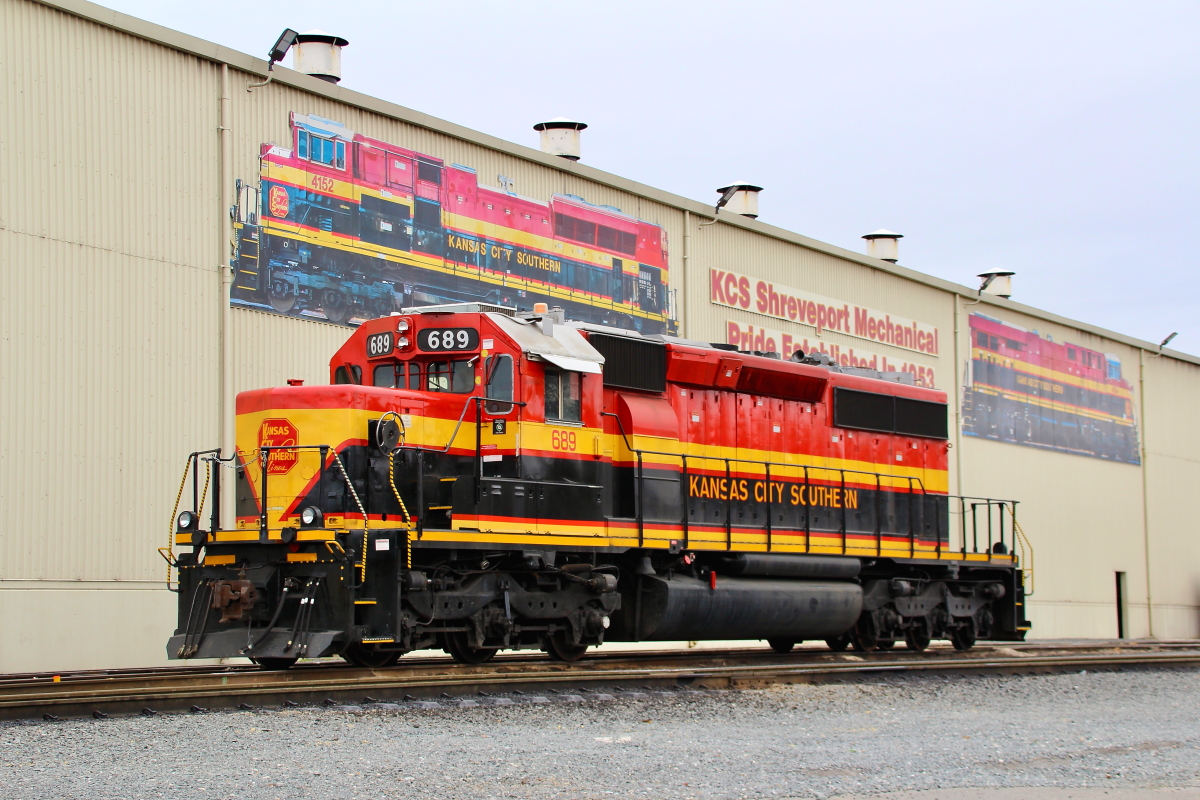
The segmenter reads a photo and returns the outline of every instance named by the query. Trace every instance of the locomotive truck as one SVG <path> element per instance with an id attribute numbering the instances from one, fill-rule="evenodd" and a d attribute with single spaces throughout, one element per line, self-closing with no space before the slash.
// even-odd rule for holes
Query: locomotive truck
<path id="1" fill-rule="evenodd" d="M 338 655 L 361 667 L 383 668 L 413 650 L 442 648 L 460 662 L 480 663 L 504 649 L 533 649 L 570 662 L 602 642 L 761 639 L 781 653 L 808 639 L 867 652 L 902 641 L 915 652 L 942 638 L 965 650 L 979 638 L 1021 640 L 1029 628 L 1015 501 L 948 495 L 948 422 L 946 393 L 912 384 L 911 375 L 837 366 L 818 353 L 790 358 L 568 320 L 561 310 L 538 305 L 532 313 L 474 303 L 414 308 L 363 323 L 330 359 L 330 385 L 290 385 L 242 392 L 236 402 L 236 453 L 191 453 L 191 507 L 174 514 L 173 548 L 165 554 L 177 573 L 178 623 L 167 649 L 171 659 L 247 657 L 266 668 L 288 668 L 299 658 Z M 220 493 L 234 491 L 237 518 L 222 526 Z"/>

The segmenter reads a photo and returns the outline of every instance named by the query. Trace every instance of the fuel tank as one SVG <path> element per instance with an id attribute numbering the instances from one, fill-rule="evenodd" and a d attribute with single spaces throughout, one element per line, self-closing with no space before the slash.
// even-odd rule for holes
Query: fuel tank
<path id="1" fill-rule="evenodd" d="M 622 602 L 622 607 L 606 640 L 738 640 L 776 638 L 796 640 L 832 638 L 849 630 L 859 618 L 863 602 L 862 588 L 857 584 L 849 582 L 718 576 L 715 582 L 677 575 L 669 578 L 661 576 L 642 576 L 632 580 Z M 640 597 L 636 584 L 640 580 Z"/>
<path id="2" fill-rule="evenodd" d="M 786 578 L 802 578 L 822 580 L 852 580 L 858 576 L 860 569 L 859 558 L 821 555 L 740 553 L 721 558 L 724 567 L 717 569 L 722 574 Z"/>

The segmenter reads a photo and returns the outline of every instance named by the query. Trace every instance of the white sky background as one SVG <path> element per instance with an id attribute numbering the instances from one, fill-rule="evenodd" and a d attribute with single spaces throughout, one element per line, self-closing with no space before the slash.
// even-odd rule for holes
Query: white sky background
<path id="1" fill-rule="evenodd" d="M 282 28 L 321 29 L 351 41 L 343 53 L 343 86 L 535 148 L 534 123 L 560 115 L 584 121 L 583 162 L 705 203 L 716 202 L 715 189 L 737 179 L 761 184 L 760 220 L 852 250 L 865 251 L 861 235 L 882 227 L 901 232 L 901 265 L 971 286 L 981 271 L 1014 270 L 1014 300 L 1152 341 L 1179 330 L 1171 347 L 1200 354 L 1200 229 L 1200 2 L 755 2 L 464 2 L 260 0 L 101 0 L 108 7 L 264 58 Z"/>

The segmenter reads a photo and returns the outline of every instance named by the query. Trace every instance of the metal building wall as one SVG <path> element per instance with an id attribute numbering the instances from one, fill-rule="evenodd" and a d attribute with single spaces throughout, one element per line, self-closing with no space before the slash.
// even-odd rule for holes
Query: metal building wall
<path id="1" fill-rule="evenodd" d="M 5 446 L 0 478 L 0 671 L 157 661 L 162 645 L 148 634 L 170 619 L 171 596 L 160 589 L 165 567 L 154 548 L 166 543 L 172 501 L 187 447 L 215 433 L 214 388 L 218 247 L 212 220 L 217 191 L 215 65 L 31 2 L 0 0 L 0 28 L 7 33 L 0 54 L 0 175 L 0 294 L 6 301 L 0 320 L 0 436 Z M 132 642 L 113 635 L 124 629 L 135 633 Z"/>
<path id="2" fill-rule="evenodd" d="M 1200 529 L 1195 508 L 1197 489 L 1200 485 L 1200 425 L 1197 421 L 1196 398 L 1200 383 L 1200 365 L 1144 352 L 1141 357 L 1144 368 L 1145 488 L 1147 500 L 1146 560 L 1153 613 L 1153 635 L 1167 638 L 1200 637 Z"/>
<path id="3" fill-rule="evenodd" d="M 1033 543 L 1035 554 L 1035 591 L 1029 602 L 1029 615 L 1034 625 L 1032 637 L 1117 637 L 1116 571 L 1127 573 L 1127 635 L 1148 636 L 1141 466 L 1074 454 L 962 435 L 959 454 L 963 467 L 962 493 L 1019 500 L 1018 519 Z M 987 308 L 961 299 L 960 350 L 964 375 L 971 354 L 967 314 L 978 311 L 1065 342 L 1120 356 L 1124 377 L 1133 386 L 1135 411 L 1142 404 L 1138 392 L 1138 351 L 1124 344 L 1008 309 Z"/>
<path id="4" fill-rule="evenodd" d="M 161 586 L 165 568 L 154 549 L 165 542 L 184 455 L 218 442 L 221 294 L 216 265 L 225 261 L 226 204 L 232 190 L 221 179 L 218 119 L 221 63 L 229 64 L 233 177 L 256 178 L 260 142 L 288 143 L 288 111 L 319 114 L 375 138 L 476 168 L 484 185 L 506 175 L 520 194 L 545 199 L 560 191 L 618 208 L 666 228 L 678 311 L 689 338 L 722 341 L 726 319 L 814 336 L 812 329 L 709 302 L 709 269 L 729 269 L 934 325 L 942 332 L 937 358 L 827 332 L 822 339 L 891 354 L 937 369 L 937 385 L 959 399 L 954 381 L 968 357 L 966 289 L 729 214 L 713 226 L 707 206 L 522 148 L 280 69 L 271 85 L 247 93 L 245 86 L 262 80 L 260 61 L 75 0 L 0 0 L 0 23 L 9 44 L 0 51 L 0 175 L 0 289 L 9 301 L 0 324 L 0 430 L 8 455 L 0 465 L 0 671 L 158 664 L 175 601 Z M 1156 636 L 1194 635 L 1200 628 L 1200 569 L 1186 504 L 1178 502 L 1200 475 L 1198 433 L 1186 409 L 1200 384 L 1200 365 L 1178 355 L 1145 358 L 1146 472 L 1132 466 L 963 437 L 957 442 L 964 492 L 1022 499 L 1022 520 L 1037 549 L 1038 586 L 1031 612 L 1038 637 L 1115 634 L 1114 570 L 1128 574 L 1132 634 L 1151 631 L 1145 588 L 1151 586 Z M 323 384 L 329 356 L 350 332 L 343 327 L 235 308 L 229 313 L 234 390 L 281 384 L 290 377 Z M 1144 345 L 1003 301 L 986 301 L 988 312 L 1121 357 L 1129 377 Z"/>

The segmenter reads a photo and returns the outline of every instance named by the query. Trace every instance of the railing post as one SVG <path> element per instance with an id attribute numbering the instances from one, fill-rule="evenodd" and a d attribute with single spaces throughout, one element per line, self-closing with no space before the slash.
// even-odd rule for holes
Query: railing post
<path id="1" fill-rule="evenodd" d="M 638 542 L 640 548 L 644 545 L 644 502 L 643 459 L 642 450 L 636 451 L 637 457 L 637 479 L 636 502 L 638 533 Z"/>
<path id="2" fill-rule="evenodd" d="M 808 466 L 806 465 L 802 467 L 803 471 L 803 480 L 802 497 L 805 514 L 805 552 L 808 553 L 811 549 L 811 495 L 809 489 Z"/>
<path id="3" fill-rule="evenodd" d="M 882 556 L 882 511 L 881 504 L 882 496 L 881 475 L 875 472 L 876 484 L 875 507 L 875 514 L 876 522 L 875 529 L 877 549 L 877 556 Z"/>
<path id="4" fill-rule="evenodd" d="M 915 557 L 915 534 L 916 536 L 914 517 L 914 501 L 913 480 L 910 476 L 908 479 L 908 505 L 910 552 L 910 558 Z"/>
<path id="5" fill-rule="evenodd" d="M 481 440 L 482 420 L 482 406 L 481 404 L 482 398 L 474 398 L 476 413 L 475 482 L 474 501 L 477 508 L 475 513 L 478 513 L 478 507 L 481 503 L 482 499 L 482 444 Z"/>
<path id="6" fill-rule="evenodd" d="M 260 497 L 261 504 L 260 523 L 260 538 L 267 539 L 268 489 L 268 465 L 269 449 L 263 446 L 260 450 L 260 472 L 261 476 Z"/>
<path id="7" fill-rule="evenodd" d="M 217 531 L 220 527 L 220 510 L 221 458 L 221 449 L 217 448 L 215 452 L 215 458 L 213 462 L 212 489 L 212 495 L 211 528 L 213 532 Z"/>
<path id="8" fill-rule="evenodd" d="M 977 512 L 978 503 L 972 503 L 972 553 L 978 553 L 978 535 Z"/>
<path id="9" fill-rule="evenodd" d="M 967 499 L 959 497 L 959 518 L 962 523 L 962 558 L 966 559 L 967 555 Z"/>
<path id="10" fill-rule="evenodd" d="M 770 462 L 764 462 L 765 472 L 765 486 L 767 494 L 766 540 L 767 548 L 767 553 L 772 551 L 772 493 L 770 466 Z"/>
<path id="11" fill-rule="evenodd" d="M 191 462 L 193 481 L 193 499 L 192 508 L 193 512 L 197 511 L 199 507 L 198 465 L 199 461 L 198 453 L 191 454 Z"/>
<path id="12" fill-rule="evenodd" d="M 848 535 L 847 512 L 845 500 L 846 488 L 845 473 L 845 469 L 839 468 L 840 479 L 841 515 L 841 528 L 842 550 L 843 555 L 847 552 Z"/>
<path id="13" fill-rule="evenodd" d="M 688 480 L 689 475 L 686 454 L 681 454 L 682 469 L 681 478 L 682 512 L 681 526 L 682 532 L 682 547 L 686 550 L 689 546 L 689 513 L 690 491 Z"/>
<path id="14" fill-rule="evenodd" d="M 726 503 L 727 509 L 726 518 L 727 550 L 732 550 L 732 483 L 730 463 L 730 459 L 726 456 L 725 460 L 726 482 Z"/>
<path id="15" fill-rule="evenodd" d="M 1000 542 L 1002 546 L 1004 545 L 1005 535 L 1004 513 L 1007 503 L 1003 501 L 1001 501 L 998 506 L 999 510 L 1000 534 Z"/>
<path id="16" fill-rule="evenodd" d="M 987 508 L 988 535 L 987 546 L 987 552 L 990 554 L 993 544 L 993 538 L 992 509 L 993 502 L 991 498 L 986 498 Z"/>

